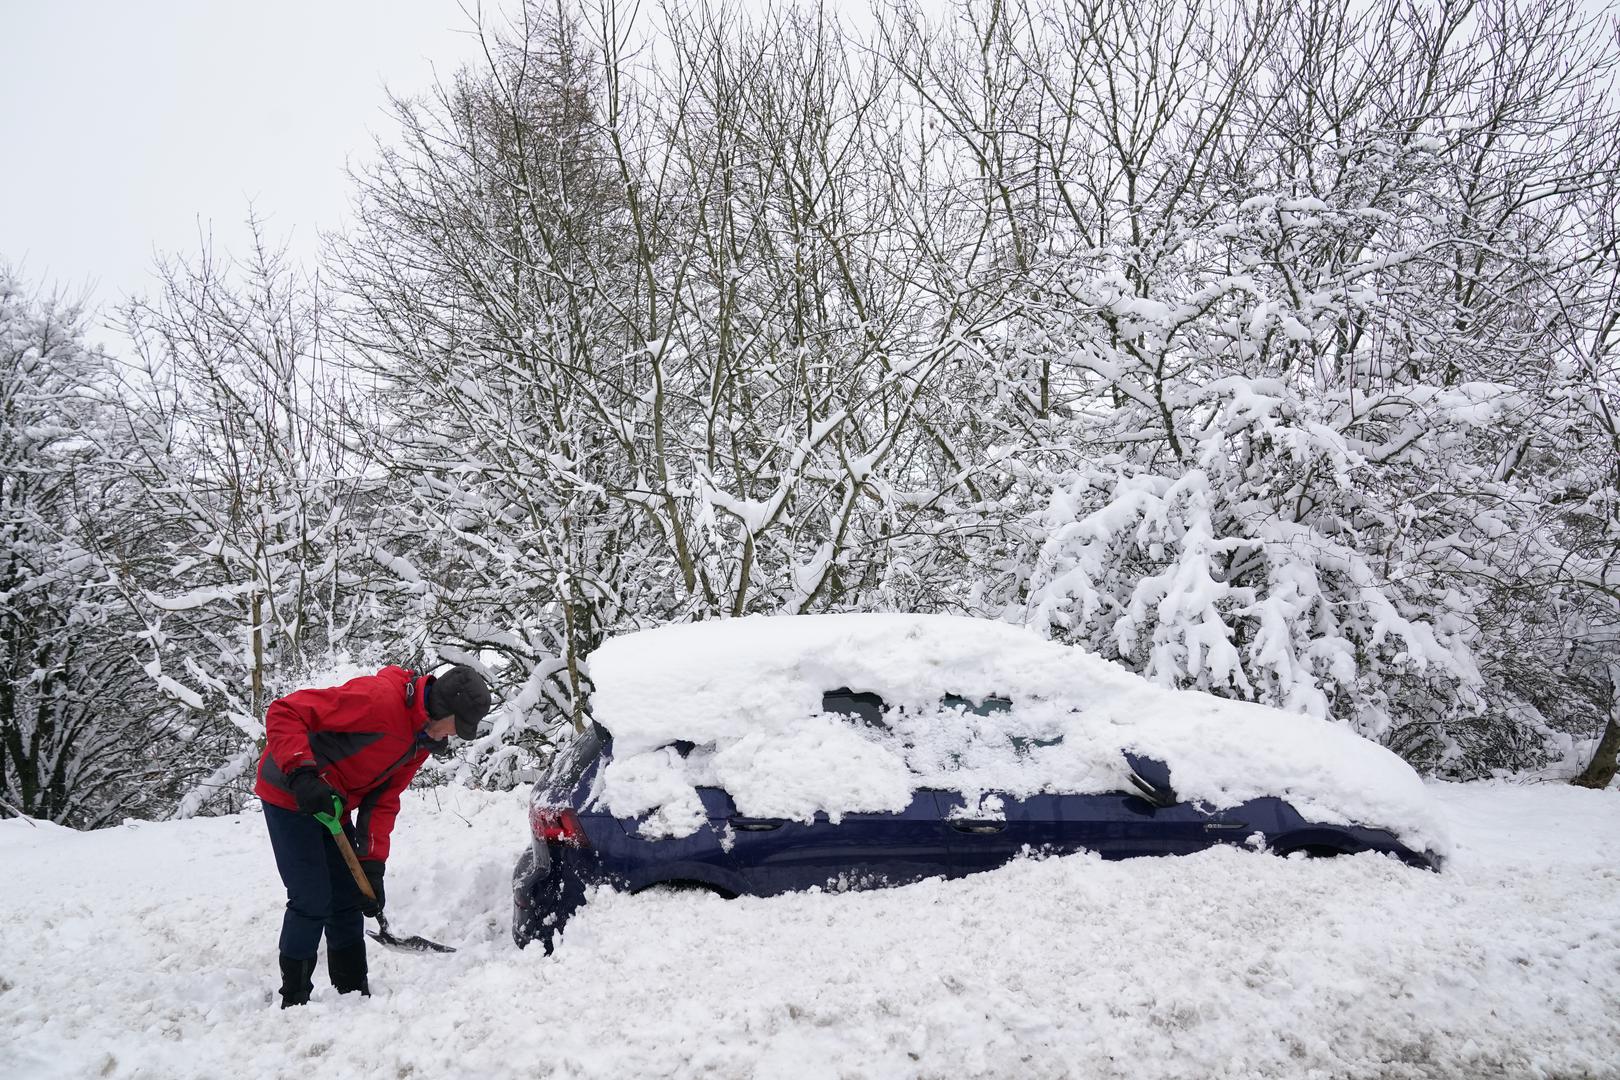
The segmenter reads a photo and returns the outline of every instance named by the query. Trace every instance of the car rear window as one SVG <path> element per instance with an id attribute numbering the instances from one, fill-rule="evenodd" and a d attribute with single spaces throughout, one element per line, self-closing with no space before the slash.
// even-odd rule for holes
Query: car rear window
<path id="1" fill-rule="evenodd" d="M 548 796 L 558 799 L 567 797 L 578 784 L 587 769 L 600 755 L 603 746 L 602 729 L 592 723 L 586 730 L 566 744 L 558 748 L 541 783 L 541 788 Z"/>

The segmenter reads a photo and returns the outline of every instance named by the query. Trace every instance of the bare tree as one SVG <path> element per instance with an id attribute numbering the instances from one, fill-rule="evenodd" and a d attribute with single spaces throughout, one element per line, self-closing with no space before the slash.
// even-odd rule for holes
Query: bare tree
<path id="1" fill-rule="evenodd" d="M 192 812 L 216 797 L 239 798 L 262 736 L 263 708 L 342 642 L 364 611 L 356 559 L 368 541 L 364 437 L 332 358 L 322 290 L 266 245 L 260 224 L 253 220 L 255 247 L 244 264 L 218 259 L 206 246 L 197 261 L 163 265 L 163 290 L 156 300 L 131 302 L 123 320 L 137 352 L 123 391 L 124 471 L 144 494 L 144 512 L 131 520 L 121 549 L 142 570 L 128 581 L 129 600 L 144 614 L 147 669 L 157 688 L 191 711 L 194 785 L 180 812 Z"/>
<path id="2" fill-rule="evenodd" d="M 131 494 L 114 481 L 97 440 L 112 430 L 114 420 L 105 403 L 112 379 L 113 362 L 86 342 L 82 311 L 71 303 L 33 298 L 5 268 L 0 266 L 0 811 L 91 829 L 155 807 L 168 790 L 148 758 L 149 747 L 165 736 L 163 718 L 141 699 L 144 677 L 123 646 L 133 622 L 116 586 L 118 567 L 102 558 L 104 536 Z"/>

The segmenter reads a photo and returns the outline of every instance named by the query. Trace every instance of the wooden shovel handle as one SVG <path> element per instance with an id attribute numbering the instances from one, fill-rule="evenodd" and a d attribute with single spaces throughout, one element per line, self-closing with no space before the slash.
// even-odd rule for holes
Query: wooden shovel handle
<path id="1" fill-rule="evenodd" d="M 334 798 L 334 813 L 315 815 L 329 830 L 353 877 L 359 890 L 366 899 L 375 903 L 376 896 L 352 846 L 342 826 L 340 803 Z"/>
<path id="2" fill-rule="evenodd" d="M 368 879 L 347 836 L 341 830 L 334 835 L 334 839 L 348 866 L 359 889 L 366 899 L 375 903 L 376 897 Z"/>

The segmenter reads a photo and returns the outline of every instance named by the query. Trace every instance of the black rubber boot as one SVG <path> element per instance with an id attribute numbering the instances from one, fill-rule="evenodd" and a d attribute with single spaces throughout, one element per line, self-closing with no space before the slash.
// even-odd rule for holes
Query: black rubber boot
<path id="1" fill-rule="evenodd" d="M 332 984 L 340 994 L 358 990 L 362 996 L 370 997 L 365 943 L 363 941 L 340 949 L 327 948 L 328 969 Z"/>
<path id="2" fill-rule="evenodd" d="M 312 978 L 316 963 L 315 958 L 301 959 L 292 958 L 282 954 L 280 958 L 282 1008 L 307 1004 L 312 990 Z"/>

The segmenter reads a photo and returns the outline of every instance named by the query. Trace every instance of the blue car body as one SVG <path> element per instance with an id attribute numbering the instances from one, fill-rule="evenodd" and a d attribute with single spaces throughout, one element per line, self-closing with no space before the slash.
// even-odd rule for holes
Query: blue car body
<path id="1" fill-rule="evenodd" d="M 742 817 L 725 790 L 697 788 L 710 825 L 684 837 L 649 839 L 638 834 L 639 819 L 620 819 L 595 806 L 590 798 L 598 772 L 612 756 L 611 734 L 595 723 L 558 755 L 547 778 L 537 784 L 531 803 L 532 841 L 515 866 L 513 936 L 520 947 L 538 939 L 548 952 L 593 885 L 606 885 L 633 893 L 657 885 L 698 886 L 726 896 L 770 896 L 813 887 L 836 891 L 901 885 L 931 877 L 955 877 L 1000 867 L 1024 851 L 1057 854 L 1088 850 L 1109 859 L 1193 853 L 1218 844 L 1250 844 L 1281 854 L 1335 855 L 1375 850 L 1416 866 L 1439 869 L 1437 856 L 1411 850 L 1383 829 L 1310 823 L 1281 798 L 1261 797 L 1221 810 L 1176 800 L 1163 764 L 1127 754 L 1136 791 L 1093 794 L 1002 795 L 999 813 L 970 815 L 959 792 L 918 789 L 902 812 L 846 813 L 835 823 L 819 812 L 809 821 Z"/>

